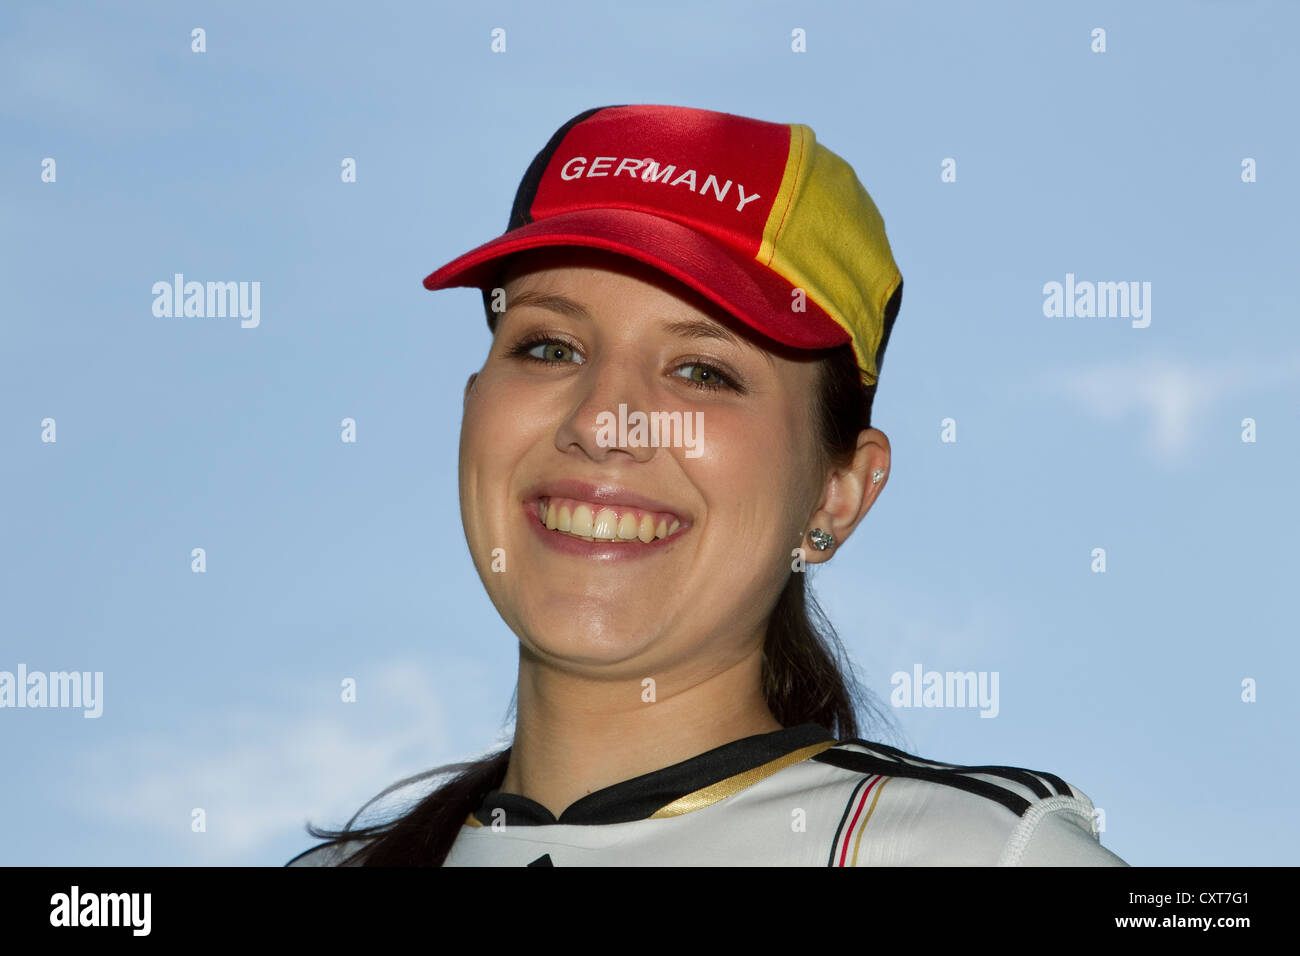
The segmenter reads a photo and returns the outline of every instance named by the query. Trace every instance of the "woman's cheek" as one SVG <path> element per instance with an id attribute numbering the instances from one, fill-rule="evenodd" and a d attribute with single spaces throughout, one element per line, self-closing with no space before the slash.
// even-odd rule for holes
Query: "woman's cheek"
<path id="1" fill-rule="evenodd" d="M 763 487 L 773 480 L 775 462 L 783 460 L 776 452 L 781 446 L 780 436 L 773 435 L 770 425 L 760 422 L 752 422 L 732 409 L 720 409 L 699 411 L 697 419 L 698 454 L 679 451 L 686 471 L 724 493 L 750 493 Z"/>
<path id="2" fill-rule="evenodd" d="M 496 450 L 492 437 L 493 433 L 509 435 L 495 428 L 494 421 L 499 413 L 492 389 L 483 387 L 489 384 L 482 375 L 466 400 L 463 417 L 460 453 L 460 492 L 463 520 L 470 546 L 478 552 L 493 530 L 487 526 L 495 509 L 487 507 L 494 491 L 484 482 L 493 478 L 505 479 L 493 459 Z"/>

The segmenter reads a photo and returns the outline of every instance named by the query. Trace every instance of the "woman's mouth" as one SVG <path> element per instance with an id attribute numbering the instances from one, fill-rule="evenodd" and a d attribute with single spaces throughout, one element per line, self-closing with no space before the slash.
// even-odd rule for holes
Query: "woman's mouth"
<path id="1" fill-rule="evenodd" d="M 682 526 L 681 521 L 672 513 L 648 511 L 617 504 L 603 504 L 571 498 L 541 497 L 536 503 L 538 517 L 541 524 L 551 532 L 593 542 L 633 544 L 648 544 L 675 534 Z"/>

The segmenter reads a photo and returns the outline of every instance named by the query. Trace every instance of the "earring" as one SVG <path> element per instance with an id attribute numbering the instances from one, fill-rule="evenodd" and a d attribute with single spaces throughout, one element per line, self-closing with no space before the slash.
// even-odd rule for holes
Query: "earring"
<path id="1" fill-rule="evenodd" d="M 819 528 L 814 528 L 809 533 L 809 537 L 814 548 L 818 550 L 825 550 L 833 546 L 835 539 L 833 535 Z"/>
<path id="2" fill-rule="evenodd" d="M 885 473 L 883 470 L 877 469 L 872 472 L 872 483 L 876 484 L 883 480 Z"/>

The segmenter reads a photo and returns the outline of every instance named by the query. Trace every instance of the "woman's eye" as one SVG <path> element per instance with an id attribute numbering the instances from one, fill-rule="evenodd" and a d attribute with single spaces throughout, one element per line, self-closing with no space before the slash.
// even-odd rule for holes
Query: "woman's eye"
<path id="1" fill-rule="evenodd" d="M 525 346 L 525 354 L 533 358 L 548 362 L 574 362 L 581 363 L 582 359 L 576 351 L 563 342 L 556 340 L 546 340 Z"/>
<path id="2" fill-rule="evenodd" d="M 694 362 L 681 365 L 677 371 L 687 370 L 687 374 L 680 376 L 686 378 L 695 386 L 705 388 L 714 388 L 729 387 L 733 384 L 728 377 L 722 374 L 720 370 L 708 364 Z"/>
<path id="3" fill-rule="evenodd" d="M 585 364 L 585 358 L 564 340 L 545 338 L 522 342 L 508 349 L 510 355 L 550 365 L 563 364 Z M 674 370 L 673 375 L 686 379 L 691 386 L 702 390 L 711 391 L 727 388 L 743 393 L 744 389 L 734 380 L 717 367 L 702 361 L 685 362 Z"/>

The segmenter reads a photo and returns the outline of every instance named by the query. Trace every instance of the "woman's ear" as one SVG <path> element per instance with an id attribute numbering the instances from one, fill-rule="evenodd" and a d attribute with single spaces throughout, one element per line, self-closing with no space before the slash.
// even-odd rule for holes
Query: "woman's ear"
<path id="1" fill-rule="evenodd" d="M 859 432 L 854 458 L 846 467 L 832 469 L 827 478 L 823 500 L 811 519 L 808 531 L 817 528 L 830 533 L 835 542 L 825 550 L 807 549 L 808 563 L 818 563 L 828 560 L 852 533 L 877 499 L 887 481 L 890 465 L 891 449 L 887 435 L 876 429 L 870 428 Z"/>

